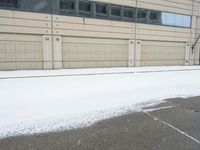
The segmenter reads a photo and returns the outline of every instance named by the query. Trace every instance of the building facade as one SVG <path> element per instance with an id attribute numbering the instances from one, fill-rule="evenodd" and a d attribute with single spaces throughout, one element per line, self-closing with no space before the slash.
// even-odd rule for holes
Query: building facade
<path id="1" fill-rule="evenodd" d="M 200 45 L 198 41 L 193 51 L 191 48 L 200 34 L 200 0 L 0 0 L 0 70 L 48 69 L 88 68 L 103 67 L 130 67 L 149 66 L 184 65 L 199 65 L 199 55 Z"/>

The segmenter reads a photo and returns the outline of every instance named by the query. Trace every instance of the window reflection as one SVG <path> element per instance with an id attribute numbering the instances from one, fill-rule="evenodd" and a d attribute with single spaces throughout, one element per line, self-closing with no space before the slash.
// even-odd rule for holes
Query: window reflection
<path id="1" fill-rule="evenodd" d="M 183 20 L 184 22 L 183 18 L 183 15 L 175 15 L 175 26 L 183 26 Z"/>
<path id="2" fill-rule="evenodd" d="M 173 26 L 184 27 L 190 27 L 191 25 L 191 17 L 189 16 L 176 14 L 170 13 L 162 12 L 162 24 L 165 25 Z"/>
<path id="3" fill-rule="evenodd" d="M 184 20 L 183 23 L 184 27 L 191 27 L 191 16 L 184 16 L 183 19 Z"/>

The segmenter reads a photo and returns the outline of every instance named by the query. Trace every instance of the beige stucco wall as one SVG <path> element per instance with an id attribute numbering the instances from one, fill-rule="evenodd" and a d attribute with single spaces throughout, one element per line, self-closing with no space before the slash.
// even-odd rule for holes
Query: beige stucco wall
<path id="1" fill-rule="evenodd" d="M 68 37 L 64 37 L 63 40 L 63 68 L 78 68 L 97 67 L 101 66 L 102 67 L 126 67 L 128 64 L 128 41 L 126 40 L 110 39 L 88 38 L 84 38 Z"/>
<path id="2" fill-rule="evenodd" d="M 142 66 L 141 62 L 143 55 L 147 49 L 141 44 L 147 41 L 151 41 L 159 46 L 167 47 L 167 43 L 171 42 L 183 45 L 181 49 L 177 49 L 177 51 L 185 52 L 179 56 L 184 59 L 183 62 L 188 61 L 190 65 L 198 63 L 200 45 L 196 46 L 194 53 L 192 53 L 191 49 L 184 45 L 188 44 L 190 48 L 200 32 L 200 1 L 186 0 L 117 0 L 94 0 L 97 1 L 143 8 L 152 9 L 190 15 L 192 15 L 192 29 L 171 27 L 124 22 L 76 17 L 53 15 L 37 13 L 23 12 L 4 10 L 0 10 L 0 37 L 10 37 L 14 34 L 13 42 L 16 43 L 15 39 L 19 39 L 22 41 L 28 37 L 30 40 L 30 45 L 36 40 L 29 37 L 37 37 L 42 47 L 40 51 L 42 58 L 39 60 L 43 63 L 35 67 L 30 66 L 18 67 L 13 67 L 13 69 L 55 69 L 79 67 L 101 67 L 124 66 Z M 78 63 L 69 65 L 69 63 L 64 63 L 71 61 L 68 57 L 68 50 L 71 45 L 66 42 L 70 39 L 76 41 L 77 45 L 74 45 L 74 49 L 80 54 L 76 54 Z M 100 58 L 104 55 L 105 58 L 101 60 L 101 63 L 81 62 L 80 60 L 84 57 L 85 52 L 82 52 L 83 46 L 80 42 L 80 39 L 85 40 L 88 47 L 87 56 L 88 57 L 83 59 L 96 59 Z M 110 63 L 115 57 L 115 51 L 118 51 L 116 46 L 110 41 L 118 41 L 119 43 L 123 43 L 123 50 L 121 50 L 127 54 L 122 54 L 119 52 L 117 57 L 122 60 L 126 60 L 114 64 Z M 105 55 L 105 47 L 102 46 L 100 50 L 97 49 L 99 43 L 98 42 L 95 48 L 94 44 L 89 44 L 95 40 L 101 41 L 101 44 L 105 43 L 110 44 L 110 48 L 107 48 L 108 53 L 113 52 L 113 57 L 103 63 L 109 55 Z M 151 49 L 149 50 L 155 53 L 159 52 L 160 59 L 164 58 L 161 51 L 155 47 L 155 50 Z M 0 38 L 1 50 L 5 50 L 5 43 L 3 49 L 3 41 L 8 40 L 4 38 L 2 41 Z M 94 49 L 93 53 L 93 57 L 89 58 L 91 49 Z M 3 62 L 5 59 L 2 54 L 0 58 Z M 152 55 L 147 55 L 145 59 L 149 59 Z M 8 68 L 5 66 L 0 68 L 2 70 Z M 188 64 L 186 63 L 177 63 L 177 65 L 182 64 Z M 166 51 L 163 55 L 169 54 Z M 129 45 L 132 40 L 133 45 Z M 152 63 L 151 65 L 160 65 Z"/>

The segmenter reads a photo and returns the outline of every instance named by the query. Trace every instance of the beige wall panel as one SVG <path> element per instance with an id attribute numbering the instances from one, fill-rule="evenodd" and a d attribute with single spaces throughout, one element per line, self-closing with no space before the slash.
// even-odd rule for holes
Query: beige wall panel
<path id="1" fill-rule="evenodd" d="M 133 40 L 129 40 L 129 45 L 128 49 L 129 47 L 128 52 L 128 66 L 130 67 L 134 67 L 135 65 L 135 61 L 134 63 L 135 57 L 135 41 Z"/>
<path id="2" fill-rule="evenodd" d="M 179 41 L 186 42 L 190 42 L 190 37 L 191 29 L 185 28 L 169 27 L 163 26 L 151 25 L 141 24 L 137 24 L 136 27 L 136 39 L 145 40 L 150 40 L 167 41 L 176 41 L 181 42 Z"/>
<path id="3" fill-rule="evenodd" d="M 136 35 L 148 35 L 161 36 L 176 37 L 187 38 L 191 35 L 189 33 L 175 32 L 164 31 L 160 31 L 156 30 L 157 31 L 153 30 L 149 30 L 141 29 L 137 29 L 136 33 L 138 34 Z"/>
<path id="4" fill-rule="evenodd" d="M 54 15 L 53 17 L 54 21 L 55 21 L 53 25 L 54 29 L 54 34 L 58 35 L 69 36 L 91 37 L 109 38 L 113 38 L 132 39 L 136 37 L 134 37 L 135 29 L 134 31 L 135 25 L 134 23 L 123 22 L 113 21 L 94 19 L 86 19 L 75 17 L 60 16 L 56 16 Z"/>
<path id="5" fill-rule="evenodd" d="M 138 29 L 146 29 L 158 31 L 164 31 L 173 32 L 177 32 L 190 33 L 190 29 L 188 28 L 180 28 L 176 27 L 162 26 L 156 25 L 142 24 L 137 24 L 136 27 Z"/>
<path id="6" fill-rule="evenodd" d="M 140 40 L 136 40 L 135 45 L 135 65 L 136 67 L 140 67 L 141 65 L 141 51 L 142 41 Z"/>
<path id="7" fill-rule="evenodd" d="M 197 27 L 195 29 L 199 31 L 200 33 L 200 17 L 195 17 L 196 19 L 196 23 L 195 21 L 194 27 Z M 194 31 L 195 33 L 195 30 Z"/>
<path id="8" fill-rule="evenodd" d="M 53 60 L 54 64 L 53 68 L 56 69 L 62 69 L 62 37 L 60 36 L 54 36 L 53 39 Z"/>
<path id="9" fill-rule="evenodd" d="M 191 46 L 190 43 L 185 43 L 185 65 L 190 65 L 190 50 Z"/>
<path id="10" fill-rule="evenodd" d="M 107 39 L 91 38 L 86 38 L 70 37 L 64 37 L 63 40 L 63 42 L 76 43 L 77 43 L 77 39 L 78 41 L 79 42 L 85 44 L 87 44 L 89 40 L 89 43 L 96 44 L 94 43 L 105 44 L 118 44 L 120 41 L 120 43 L 125 45 L 129 43 L 128 42 L 127 40 L 121 40 L 111 39 Z"/>
<path id="11" fill-rule="evenodd" d="M 1 10 L 0 8 L 0 32 L 3 33 L 12 33 L 31 34 L 41 34 L 39 35 L 46 34 L 51 34 L 51 15 L 38 13 L 23 12 L 19 11 Z"/>
<path id="12" fill-rule="evenodd" d="M 197 25 L 197 17 L 193 16 L 192 18 L 192 22 L 191 27 L 192 29 L 196 29 Z"/>
<path id="13" fill-rule="evenodd" d="M 100 26 L 94 25 L 80 24 L 76 24 L 60 23 L 55 23 L 54 25 L 54 29 L 60 29 L 75 30 L 90 31 L 103 32 L 118 33 L 125 33 L 132 34 L 134 33 L 134 29 L 132 28 L 124 28 L 109 26 Z"/>
<path id="14" fill-rule="evenodd" d="M 193 15 L 199 16 L 199 3 L 197 2 L 193 2 Z"/>
<path id="15" fill-rule="evenodd" d="M 41 34 L 39 35 L 46 34 L 51 34 L 51 29 L 35 28 L 31 27 L 27 27 L 11 26 L 1 26 L 0 24 L 0 32 L 3 33 L 16 33 L 31 34 Z"/>
<path id="16" fill-rule="evenodd" d="M 119 67 L 123 67 L 128 66 L 128 40 L 121 40 L 105 39 L 85 38 L 65 37 L 63 37 L 63 68 L 79 68 L 92 67 L 90 68 L 97 67 L 114 67 L 118 66 Z"/>
<path id="17" fill-rule="evenodd" d="M 23 19 L 9 18 L 1 18 L 0 16 L 0 25 L 4 25 L 17 26 L 33 27 L 47 28 L 51 28 L 51 22 L 47 21 L 30 20 Z"/>
<path id="18" fill-rule="evenodd" d="M 85 24 L 97 25 L 110 26 L 114 27 L 129 28 L 133 28 L 135 27 L 135 23 L 128 22 L 114 21 L 105 20 L 95 19 L 85 19 Z"/>
<path id="19" fill-rule="evenodd" d="M 108 38 L 124 39 L 130 39 L 134 38 L 134 35 L 130 34 L 115 33 L 101 32 L 97 32 L 85 31 L 69 30 L 54 30 L 54 34 L 57 35 L 72 36 L 77 36 L 77 35 L 81 37 L 93 37 Z"/>
<path id="20" fill-rule="evenodd" d="M 47 14 L 38 13 L 34 13 L 26 12 L 18 11 L 4 10 L 0 9 L 0 17 L 16 18 L 26 19 L 35 20 L 42 20 L 51 21 L 51 15 Z"/>
<path id="21" fill-rule="evenodd" d="M 153 66 L 170 65 L 185 65 L 185 43 L 169 42 L 146 41 L 142 41 L 141 56 L 141 65 L 144 66 Z"/>
<path id="22" fill-rule="evenodd" d="M 48 35 L 43 35 L 43 68 L 46 69 L 53 69 L 53 49 L 52 45 L 53 47 L 52 41 L 53 43 L 52 37 Z"/>
<path id="23" fill-rule="evenodd" d="M 174 12 L 184 14 L 191 15 L 192 13 L 192 1 L 188 0 L 177 1 L 161 0 L 150 0 L 152 1 L 146 0 L 138 0 L 138 2 L 137 6 L 142 8 L 153 9 L 151 8 L 158 10 L 162 10 L 160 11 L 167 10 L 169 12 Z"/>
<path id="24" fill-rule="evenodd" d="M 42 40 L 41 36 L 29 35 L 28 36 L 21 34 L 0 34 L 0 41 L 6 41 L 4 40 L 15 41 L 22 41 L 23 38 L 23 41 L 30 41 L 37 42 L 41 42 Z"/>
<path id="25" fill-rule="evenodd" d="M 196 46 L 196 47 L 194 51 L 194 63 L 195 65 L 199 65 L 200 61 L 200 44 L 199 42 Z"/>
<path id="26" fill-rule="evenodd" d="M 80 17 L 76 17 L 66 16 L 56 15 L 52 15 L 53 21 L 56 22 L 63 22 L 72 23 L 83 24 L 84 22 L 84 18 Z"/>
<path id="27" fill-rule="evenodd" d="M 43 68 L 42 61 L 42 37 L 40 36 L 35 36 L 11 34 L 0 34 L 0 70 L 12 70 L 35 69 L 41 69 Z"/>
<path id="28" fill-rule="evenodd" d="M 104 20 L 97 19 L 83 18 L 79 17 L 63 16 L 53 15 L 53 19 L 54 23 L 60 22 L 65 23 L 79 24 L 90 25 L 107 26 L 117 27 L 126 28 L 133 28 L 135 27 L 135 23 L 125 22 L 116 21 Z"/>
<path id="29" fill-rule="evenodd" d="M 170 41 L 174 42 L 174 41 L 178 42 L 182 42 L 189 41 L 190 38 L 188 36 L 188 38 L 174 37 L 159 36 L 147 35 L 138 35 L 137 34 L 136 39 L 141 40 L 150 40 L 165 41 Z"/>
<path id="30" fill-rule="evenodd" d="M 190 40 L 190 34 L 191 30 L 186 28 L 169 27 L 163 26 L 148 25 L 142 24 L 138 24 L 137 27 L 137 31 L 136 29 L 137 34 L 137 38 L 142 39 L 146 39 L 151 37 L 151 35 L 153 39 L 151 40 L 156 40 L 156 36 L 157 38 L 157 40 L 163 40 L 167 39 L 165 40 L 169 41 L 171 37 L 172 42 L 173 40 L 189 42 Z"/>

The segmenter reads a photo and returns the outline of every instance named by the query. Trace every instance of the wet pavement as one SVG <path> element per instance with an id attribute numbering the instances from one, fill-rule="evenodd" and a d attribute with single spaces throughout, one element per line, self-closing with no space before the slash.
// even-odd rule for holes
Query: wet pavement
<path id="1" fill-rule="evenodd" d="M 6 139 L 0 140 L 0 150 L 200 150 L 200 97 L 193 97 L 195 98 L 180 99 L 182 98 L 173 99 L 169 99 L 165 102 L 151 108 L 147 108 L 142 112 L 132 113 L 125 115 L 101 121 L 89 127 L 85 128 L 60 132 L 36 135 L 12 137 Z"/>

